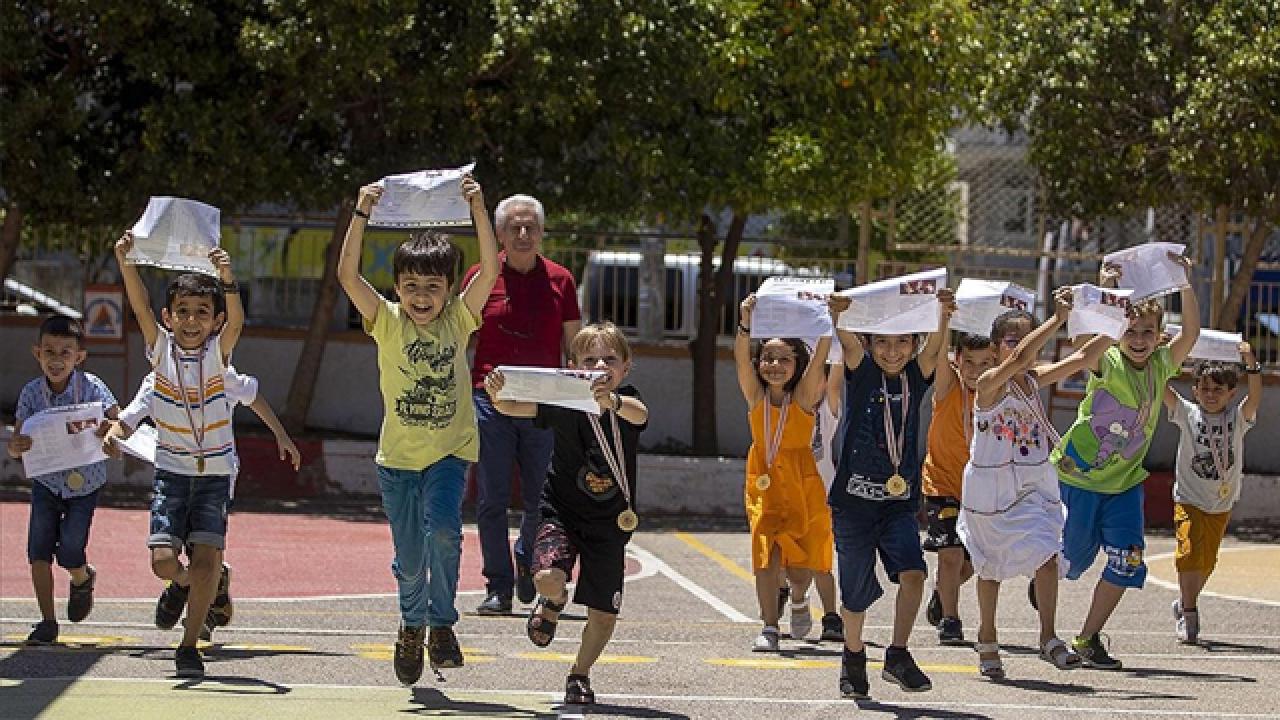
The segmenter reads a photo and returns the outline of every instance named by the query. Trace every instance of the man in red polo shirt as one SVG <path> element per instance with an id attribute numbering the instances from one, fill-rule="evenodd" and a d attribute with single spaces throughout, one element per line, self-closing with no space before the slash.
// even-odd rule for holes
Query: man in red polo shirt
<path id="1" fill-rule="evenodd" d="M 566 268 L 540 255 L 545 219 L 542 203 L 529 195 L 514 195 L 497 204 L 494 224 L 501 249 L 502 271 L 484 307 L 472 365 L 473 395 L 480 438 L 480 458 L 477 467 L 477 521 L 487 588 L 486 598 L 476 610 L 481 616 L 511 613 L 513 587 L 522 603 L 533 602 L 536 593 L 528 567 L 539 522 L 539 500 L 553 449 L 551 430 L 534 428 L 531 419 L 510 418 L 495 411 L 483 387 L 484 376 L 496 365 L 561 367 L 569 344 L 582 325 L 574 278 Z M 519 466 L 524 509 L 514 550 L 515 566 L 513 570 L 507 518 L 513 466 Z M 475 265 L 465 275 L 463 288 L 479 268 Z"/>

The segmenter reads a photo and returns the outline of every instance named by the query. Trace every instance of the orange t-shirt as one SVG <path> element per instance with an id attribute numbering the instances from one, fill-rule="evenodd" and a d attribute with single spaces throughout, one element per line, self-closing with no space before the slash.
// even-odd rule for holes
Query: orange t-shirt
<path id="1" fill-rule="evenodd" d="M 964 426 L 966 419 L 972 423 L 972 409 L 976 394 L 966 389 L 957 376 L 951 389 L 940 401 L 935 394 L 933 401 L 933 412 L 927 435 L 927 454 L 922 467 L 922 493 L 927 496 L 949 496 L 957 499 L 961 498 L 963 471 L 970 458 L 968 432 Z M 966 402 L 969 410 L 966 414 L 965 407 Z"/>

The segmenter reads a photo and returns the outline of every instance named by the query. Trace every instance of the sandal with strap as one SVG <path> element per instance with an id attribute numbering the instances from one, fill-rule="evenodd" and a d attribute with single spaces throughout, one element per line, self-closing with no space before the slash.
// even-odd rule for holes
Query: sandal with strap
<path id="1" fill-rule="evenodd" d="M 979 658 L 979 671 L 981 675 L 990 679 L 1002 679 L 1006 676 L 1001 659 L 998 656 L 1000 648 L 998 642 L 976 642 L 974 645 L 975 651 L 980 654 L 996 654 L 998 657 L 987 659 Z"/>
<path id="2" fill-rule="evenodd" d="M 556 603 L 543 596 L 539 595 L 531 610 L 526 623 L 526 634 L 535 646 L 546 647 L 553 641 L 556 633 L 557 621 L 548 619 L 542 615 L 543 608 L 558 613 L 563 612 L 565 602 Z"/>
<path id="3" fill-rule="evenodd" d="M 584 675 L 570 674 L 567 679 L 564 700 L 564 704 L 595 704 L 595 696 L 593 690 L 591 689 L 589 677 Z"/>
<path id="4" fill-rule="evenodd" d="M 1081 667 L 1083 662 L 1080 656 L 1069 647 L 1061 639 L 1054 637 L 1044 643 L 1040 652 L 1041 659 L 1052 664 L 1060 670 L 1073 670 Z"/>

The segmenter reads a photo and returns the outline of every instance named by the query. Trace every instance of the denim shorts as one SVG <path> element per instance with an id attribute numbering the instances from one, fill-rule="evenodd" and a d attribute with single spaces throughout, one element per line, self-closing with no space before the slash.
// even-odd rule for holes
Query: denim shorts
<path id="1" fill-rule="evenodd" d="M 157 469 L 155 473 L 148 548 L 171 547 L 177 552 L 185 545 L 200 544 L 224 550 L 230 499 L 231 477 L 223 475 L 188 476 Z"/>
<path id="2" fill-rule="evenodd" d="M 55 557 L 61 567 L 70 569 L 83 567 L 86 563 L 86 549 L 92 520 L 100 491 L 95 491 L 87 495 L 69 498 L 62 498 L 37 481 L 33 483 L 27 550 L 29 562 L 52 562 Z"/>
<path id="3" fill-rule="evenodd" d="M 891 582 L 897 583 L 901 573 L 916 570 L 928 573 L 919 536 L 919 526 L 914 513 L 900 511 L 888 513 L 861 511 L 833 505 L 832 512 L 841 600 L 842 606 L 852 612 L 864 612 L 884 593 L 876 577 L 875 568 L 877 553 Z"/>

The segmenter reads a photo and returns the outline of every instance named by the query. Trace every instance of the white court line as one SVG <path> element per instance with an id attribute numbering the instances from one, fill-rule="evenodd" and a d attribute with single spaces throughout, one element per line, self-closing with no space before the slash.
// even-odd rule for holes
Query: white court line
<path id="1" fill-rule="evenodd" d="M 1023 703 L 987 703 L 894 701 L 883 705 L 874 701 L 855 702 L 837 699 L 792 699 L 775 697 L 692 695 L 618 694 L 597 694 L 597 701 L 606 703 L 619 700 L 634 701 L 755 704 L 760 705 L 791 705 L 856 709 L 860 707 L 869 710 L 899 708 L 941 708 L 957 710 L 1003 710 L 1040 711 L 1064 715 L 1077 714 L 1200 718 L 1198 717 L 1257 719 L 1275 719 L 1276 713 L 1254 713 L 1165 709 L 1119 708 L 1110 706 L 1046 705 Z M 121 678 L 74 676 L 24 678 L 22 681 L 47 682 L 72 685 L 82 681 L 128 684 L 139 683 L 173 686 L 184 681 L 158 678 Z M 473 695 L 494 696 L 523 696 L 549 699 L 555 705 L 562 693 L 523 689 L 457 689 L 453 693 L 459 696 Z M 345 685 L 326 683 L 280 683 L 281 687 L 293 689 L 350 690 L 400 692 L 401 688 L 388 685 Z M 206 684 L 216 684 L 217 678 L 205 679 Z M 571 708 L 561 708 L 571 713 Z"/>
<path id="2" fill-rule="evenodd" d="M 1203 589 L 1199 595 L 1273 607 L 1280 607 L 1280 602 L 1248 597 L 1225 594 Z M 1179 592 L 1181 587 L 1175 582 L 1171 582 L 1155 577 L 1149 571 L 1147 581 L 1163 588 Z M 1165 552 L 1146 559 L 1148 566 L 1153 562 L 1166 560 L 1175 556 L 1175 552 Z M 1236 552 L 1257 549 L 1250 546 L 1237 546 L 1226 548 L 1221 548 L 1219 552 Z"/>
<path id="3" fill-rule="evenodd" d="M 699 599 L 705 602 L 733 622 L 753 624 L 757 622 L 739 611 L 671 567 L 666 563 L 656 556 L 632 542 L 629 547 L 632 553 L 643 562 L 651 564 L 657 572 L 664 575 Z"/>

